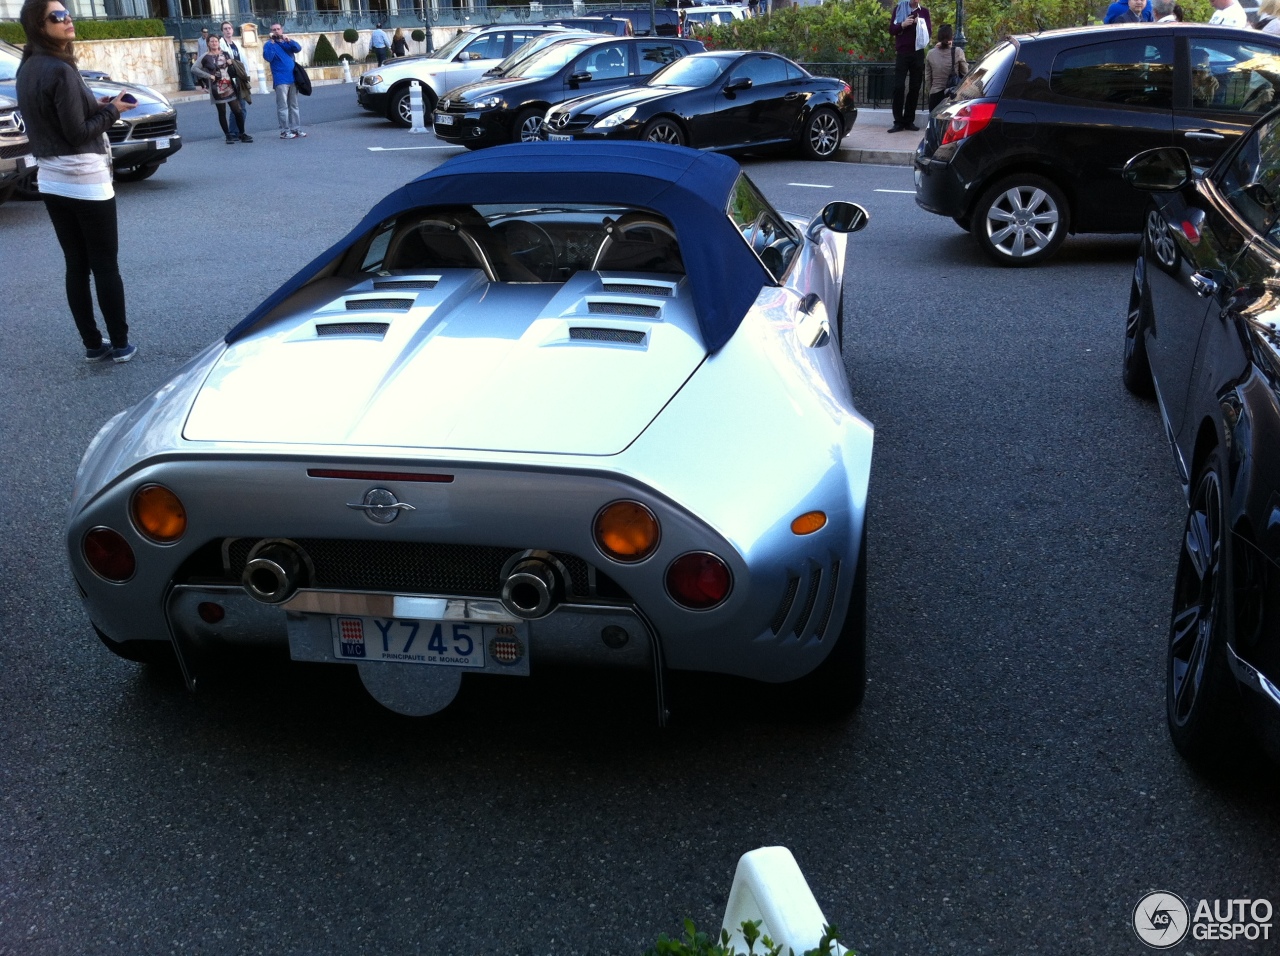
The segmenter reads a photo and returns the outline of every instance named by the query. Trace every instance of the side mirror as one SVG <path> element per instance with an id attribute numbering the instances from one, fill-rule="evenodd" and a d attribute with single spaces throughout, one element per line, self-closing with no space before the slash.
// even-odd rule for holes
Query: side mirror
<path id="1" fill-rule="evenodd" d="M 568 82 L 570 86 L 576 88 L 579 84 L 592 81 L 592 73 L 585 71 L 571 74 L 568 78 Z"/>
<path id="2" fill-rule="evenodd" d="M 741 77 L 727 84 L 723 88 L 723 92 L 727 94 L 732 94 L 738 91 L 751 89 L 753 84 L 750 77 Z"/>
<path id="3" fill-rule="evenodd" d="M 825 228 L 838 233 L 852 233 L 860 231 L 868 224 L 870 217 L 866 209 L 859 204 L 841 201 L 835 201 L 826 205 L 810 223 L 806 231 L 808 239 L 815 239 L 820 231 Z"/>
<path id="4" fill-rule="evenodd" d="M 1147 191 L 1178 191 L 1193 181 L 1194 175 L 1188 155 L 1185 150 L 1175 147 L 1162 147 L 1142 152 L 1130 159 L 1123 168 L 1122 177 L 1130 186 Z"/>

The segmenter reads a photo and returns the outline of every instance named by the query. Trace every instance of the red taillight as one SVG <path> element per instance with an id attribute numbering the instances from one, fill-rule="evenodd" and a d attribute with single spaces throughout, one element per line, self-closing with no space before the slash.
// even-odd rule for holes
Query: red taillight
<path id="1" fill-rule="evenodd" d="M 945 145 L 962 140 L 973 135 L 986 127 L 992 119 L 996 108 L 996 102 L 978 102 L 964 105 L 950 118 L 944 133 L 941 145 Z"/>
<path id="2" fill-rule="evenodd" d="M 133 576 L 136 566 L 135 556 L 129 544 L 119 533 L 107 528 L 99 527 L 88 532 L 83 541 L 83 554 L 88 565 L 98 574 L 109 581 L 124 582 Z"/>
<path id="3" fill-rule="evenodd" d="M 732 581 L 729 569 L 720 558 L 705 552 L 691 552 L 678 557 L 669 567 L 666 578 L 668 592 L 674 601 L 684 607 L 695 610 L 709 609 L 721 603 L 731 591 Z"/>

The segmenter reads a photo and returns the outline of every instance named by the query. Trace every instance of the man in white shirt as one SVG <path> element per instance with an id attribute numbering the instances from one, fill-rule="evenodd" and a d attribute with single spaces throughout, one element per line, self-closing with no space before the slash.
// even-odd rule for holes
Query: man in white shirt
<path id="1" fill-rule="evenodd" d="M 1215 11 L 1209 20 L 1209 24 L 1220 25 L 1241 28 L 1248 28 L 1248 19 L 1245 10 L 1237 0 L 1210 0 Z"/>
<path id="2" fill-rule="evenodd" d="M 1157 23 L 1177 22 L 1177 18 L 1173 10 L 1175 4 L 1175 0 L 1153 0 L 1152 4 L 1153 14 Z"/>

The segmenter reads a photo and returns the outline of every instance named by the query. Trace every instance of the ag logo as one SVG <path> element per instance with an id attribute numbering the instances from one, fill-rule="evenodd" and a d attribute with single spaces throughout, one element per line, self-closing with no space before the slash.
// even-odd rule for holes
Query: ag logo
<path id="1" fill-rule="evenodd" d="M 1155 891 L 1144 896 L 1135 907 L 1132 918 L 1134 929 L 1141 942 L 1155 949 L 1167 949 L 1177 945 L 1186 937 L 1189 926 L 1189 911 L 1183 900 L 1175 894 L 1163 891 Z"/>

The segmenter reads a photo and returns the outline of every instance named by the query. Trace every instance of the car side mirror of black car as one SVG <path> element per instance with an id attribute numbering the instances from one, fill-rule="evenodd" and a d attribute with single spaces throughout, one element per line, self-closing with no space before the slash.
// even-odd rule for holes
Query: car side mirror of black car
<path id="1" fill-rule="evenodd" d="M 1122 172 L 1123 179 L 1133 187 L 1147 191 L 1177 191 L 1192 182 L 1194 175 L 1187 151 L 1176 147 L 1163 147 L 1145 151 L 1136 155 L 1127 162 Z"/>
<path id="2" fill-rule="evenodd" d="M 868 224 L 870 217 L 866 209 L 859 204 L 841 201 L 834 201 L 827 204 L 810 223 L 806 231 L 807 238 L 815 239 L 823 227 L 838 233 L 852 233 L 860 231 Z"/>
<path id="3" fill-rule="evenodd" d="M 570 85 L 575 87 L 584 82 L 589 82 L 592 78 L 592 74 L 589 72 L 584 71 L 569 75 L 568 81 Z"/>
<path id="4" fill-rule="evenodd" d="M 751 89 L 753 84 L 750 77 L 741 77 L 732 81 L 724 86 L 723 91 L 727 94 L 732 94 L 738 91 Z"/>

